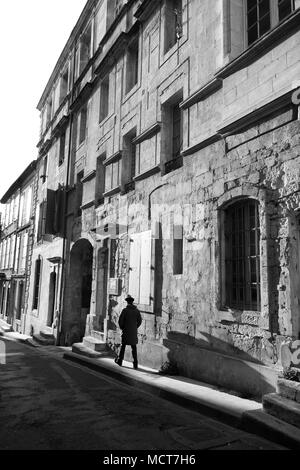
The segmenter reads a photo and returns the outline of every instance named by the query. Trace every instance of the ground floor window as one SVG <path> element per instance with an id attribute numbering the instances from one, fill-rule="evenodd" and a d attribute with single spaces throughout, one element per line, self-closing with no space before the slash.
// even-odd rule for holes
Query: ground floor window
<path id="1" fill-rule="evenodd" d="M 227 307 L 243 310 L 249 310 L 256 311 L 260 310 L 260 230 L 258 205 L 257 201 L 248 199 L 238 202 L 229 206 L 225 211 L 225 293 L 224 297 Z"/>

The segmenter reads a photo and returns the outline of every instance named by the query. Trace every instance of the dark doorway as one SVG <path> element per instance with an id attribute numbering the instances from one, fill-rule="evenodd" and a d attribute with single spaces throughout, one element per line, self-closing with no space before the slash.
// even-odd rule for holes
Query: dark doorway
<path id="1" fill-rule="evenodd" d="M 89 241 L 84 239 L 81 239 L 75 243 L 71 251 L 70 262 L 70 270 L 68 282 L 68 298 L 69 312 L 67 313 L 68 319 L 69 338 L 68 342 L 72 344 L 77 341 L 81 341 L 85 333 L 87 315 L 90 313 L 92 278 L 93 254 L 93 248 Z"/>
<path id="2" fill-rule="evenodd" d="M 51 327 L 53 323 L 54 319 L 55 308 L 56 292 L 56 280 L 57 276 L 55 271 L 54 271 L 50 273 L 49 288 L 49 296 L 48 313 L 47 326 Z"/>

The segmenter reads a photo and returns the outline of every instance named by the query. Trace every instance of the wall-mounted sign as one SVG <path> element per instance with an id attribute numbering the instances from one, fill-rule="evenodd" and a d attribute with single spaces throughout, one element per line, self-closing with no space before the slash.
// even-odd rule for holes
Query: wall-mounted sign
<path id="1" fill-rule="evenodd" d="M 110 278 L 109 280 L 109 284 L 108 288 L 109 290 L 109 294 L 114 295 L 120 295 L 121 285 L 121 279 L 119 278 Z"/>

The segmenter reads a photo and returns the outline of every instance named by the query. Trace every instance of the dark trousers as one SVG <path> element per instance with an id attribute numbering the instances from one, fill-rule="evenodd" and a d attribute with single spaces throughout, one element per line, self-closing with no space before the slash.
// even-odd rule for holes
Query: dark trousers
<path id="1" fill-rule="evenodd" d="M 138 362 L 137 357 L 137 346 L 135 345 L 131 345 L 132 353 L 134 364 L 135 365 L 137 365 Z M 119 354 L 119 356 L 118 360 L 121 362 L 123 361 L 125 352 L 126 344 L 122 343 Z"/>

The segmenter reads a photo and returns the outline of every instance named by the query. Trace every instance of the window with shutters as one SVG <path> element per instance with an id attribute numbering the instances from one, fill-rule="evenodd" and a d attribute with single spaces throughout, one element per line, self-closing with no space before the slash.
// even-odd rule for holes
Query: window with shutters
<path id="1" fill-rule="evenodd" d="M 33 300 L 32 309 L 36 309 L 38 308 L 39 300 L 39 295 L 41 279 L 41 265 L 42 261 L 40 256 L 35 262 L 34 282 L 33 296 Z"/>
<path id="2" fill-rule="evenodd" d="M 150 305 L 151 291 L 151 266 L 152 242 L 151 231 L 147 231 L 139 234 L 130 235 L 130 255 L 129 278 L 129 292 L 134 298 L 136 303 L 144 305 Z"/>
<path id="3" fill-rule="evenodd" d="M 165 53 L 171 49 L 175 45 L 182 35 L 182 0 L 166 0 L 165 5 Z"/>
<path id="4" fill-rule="evenodd" d="M 260 239 L 259 206 L 257 201 L 253 200 L 243 200 L 229 206 L 224 212 L 225 246 L 225 295 L 223 296 L 227 307 L 242 310 L 249 310 L 256 311 L 260 310 L 261 301 L 260 298 Z"/>

